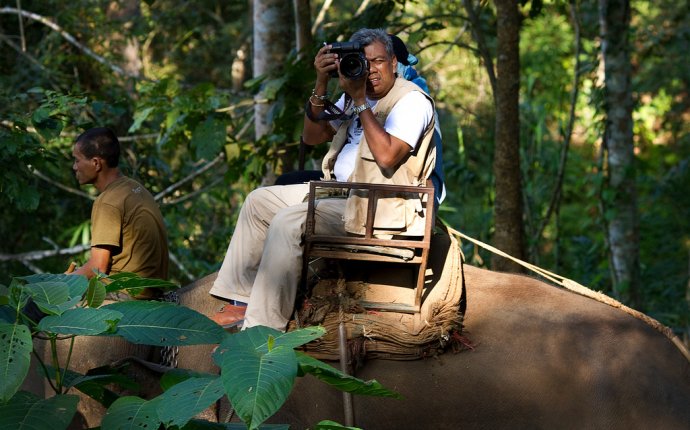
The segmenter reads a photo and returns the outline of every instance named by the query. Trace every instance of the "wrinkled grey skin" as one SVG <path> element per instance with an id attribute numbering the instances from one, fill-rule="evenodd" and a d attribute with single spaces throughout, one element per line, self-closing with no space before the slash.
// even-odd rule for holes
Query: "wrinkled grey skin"
<path id="1" fill-rule="evenodd" d="M 407 362 L 371 360 L 355 375 L 363 379 L 375 379 L 405 396 L 403 400 L 354 396 L 355 425 L 365 429 L 495 429 L 500 428 L 587 429 L 690 429 L 690 363 L 669 339 L 645 323 L 620 310 L 526 276 L 499 273 L 464 265 L 467 298 L 466 335 L 477 345 L 473 351 L 444 354 L 437 358 Z M 311 377 L 299 379 L 288 402 L 269 422 L 292 424 L 294 429 L 304 429 L 328 418 L 344 424 L 342 393 Z M 183 304 L 209 311 L 213 306 L 200 292 L 209 291 L 213 276 L 198 281 L 195 287 L 181 294 Z M 202 358 L 194 353 L 189 363 L 200 363 Z"/>
<path id="2" fill-rule="evenodd" d="M 474 350 L 454 354 L 449 352 L 436 358 L 404 362 L 371 360 L 355 375 L 363 379 L 375 379 L 405 396 L 402 400 L 354 396 L 355 425 L 365 429 L 495 429 L 499 428 L 560 429 L 690 429 L 690 364 L 669 339 L 643 322 L 617 309 L 525 276 L 498 273 L 464 265 L 467 303 L 465 334 L 477 345 Z M 305 429 L 327 418 L 343 423 L 342 393 L 311 377 L 299 378 L 287 403 L 269 422 L 292 424 L 292 428 Z M 180 290 L 180 303 L 209 315 L 220 305 L 207 294 L 215 275 L 210 275 Z M 178 366 L 205 371 L 217 371 L 210 358 L 210 347 L 188 347 L 180 351 Z M 103 357 L 114 352 L 101 349 L 98 354 Z"/>

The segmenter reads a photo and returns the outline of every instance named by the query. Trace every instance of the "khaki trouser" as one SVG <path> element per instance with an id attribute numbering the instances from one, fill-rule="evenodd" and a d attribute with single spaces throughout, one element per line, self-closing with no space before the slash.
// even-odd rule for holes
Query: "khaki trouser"
<path id="1" fill-rule="evenodd" d="M 210 293 L 216 296 L 248 303 L 243 328 L 262 325 L 284 331 L 292 314 L 302 266 L 302 241 L 306 218 L 307 205 L 304 201 L 309 189 L 308 183 L 257 188 L 248 195 L 240 211 L 238 221 L 223 262 Z M 345 235 L 343 216 L 346 199 L 335 198 L 316 200 L 316 232 Z"/>

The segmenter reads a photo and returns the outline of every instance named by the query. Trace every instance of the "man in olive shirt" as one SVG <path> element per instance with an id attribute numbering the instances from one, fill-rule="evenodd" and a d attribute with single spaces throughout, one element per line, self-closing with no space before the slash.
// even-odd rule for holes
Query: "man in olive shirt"
<path id="1" fill-rule="evenodd" d="M 166 228 L 159 208 L 149 191 L 136 181 L 123 175 L 118 166 L 120 153 L 119 141 L 113 132 L 106 128 L 92 128 L 83 133 L 76 139 L 73 151 L 74 162 L 73 169 L 79 184 L 93 184 L 100 194 L 93 205 L 91 216 L 91 255 L 88 261 L 72 273 L 84 275 L 89 278 L 95 275 L 94 269 L 106 274 L 129 272 L 148 278 L 168 279 L 168 252 Z"/>

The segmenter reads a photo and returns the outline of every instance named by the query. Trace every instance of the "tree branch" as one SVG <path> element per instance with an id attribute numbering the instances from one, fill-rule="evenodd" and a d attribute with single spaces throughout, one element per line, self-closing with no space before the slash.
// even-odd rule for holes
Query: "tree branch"
<path id="1" fill-rule="evenodd" d="M 77 245 L 72 247 L 66 248 L 46 250 L 32 251 L 16 254 L 6 254 L 0 253 L 0 261 L 10 261 L 12 260 L 24 262 L 36 260 L 41 260 L 50 257 L 61 255 L 72 255 L 80 253 L 86 250 L 90 249 L 90 245 Z"/>
<path id="2" fill-rule="evenodd" d="M 28 166 L 31 173 L 48 183 L 58 188 L 70 193 L 86 198 L 90 200 L 95 200 L 96 197 L 82 191 L 62 184 L 48 177 L 36 169 L 31 166 Z"/>
<path id="3" fill-rule="evenodd" d="M 316 31 L 323 21 L 325 17 L 326 13 L 330 7 L 332 3 L 332 0 L 326 0 L 322 6 L 312 26 L 311 30 L 312 36 Z"/>
<path id="4" fill-rule="evenodd" d="M 16 14 L 38 22 L 43 24 L 57 32 L 66 40 L 74 46 L 93 59 L 109 68 L 118 75 L 137 78 L 134 74 L 128 73 L 121 68 L 113 64 L 87 47 L 77 41 L 75 37 L 68 33 L 57 24 L 52 21 L 48 18 L 40 15 L 15 8 L 7 7 L 0 8 L 0 13 L 5 14 Z"/>
<path id="5" fill-rule="evenodd" d="M 181 180 L 171 185 L 155 195 L 154 200 L 158 201 L 178 188 L 202 174 L 216 165 L 224 159 L 224 153 L 220 152 L 213 160 L 203 165 L 198 169 L 194 171 Z"/>

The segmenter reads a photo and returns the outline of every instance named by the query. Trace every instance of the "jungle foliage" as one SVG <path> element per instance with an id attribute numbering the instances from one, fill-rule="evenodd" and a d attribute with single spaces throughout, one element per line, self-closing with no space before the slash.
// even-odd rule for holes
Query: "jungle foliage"
<path id="1" fill-rule="evenodd" d="M 0 289 L 0 428 L 67 429 L 77 410 L 79 397 L 69 390 L 73 388 L 103 404 L 108 409 L 100 425 L 101 429 L 150 428 L 192 429 L 199 428 L 228 428 L 232 429 L 283 428 L 288 426 L 260 426 L 263 422 L 277 412 L 292 390 L 295 379 L 309 374 L 348 393 L 398 398 L 398 394 L 375 381 L 364 381 L 348 375 L 295 349 L 326 334 L 324 327 L 309 327 L 285 333 L 265 327 L 256 327 L 231 334 L 205 316 L 189 308 L 167 302 L 142 300 L 106 301 L 108 293 L 125 292 L 134 296 L 146 288 L 173 289 L 177 286 L 167 281 L 141 278 L 133 274 L 121 273 L 108 277 L 100 275 L 88 280 L 83 276 L 37 274 L 13 279 L 9 287 Z M 119 389 L 138 385 L 115 366 L 91 370 L 82 375 L 69 367 L 76 336 L 100 336 L 121 337 L 132 343 L 165 347 L 217 344 L 213 357 L 220 374 L 205 374 L 185 369 L 170 369 L 160 378 L 161 394 L 150 399 L 132 395 L 117 395 Z M 242 423 L 213 425 L 195 417 L 224 396 L 228 397 Z M 20 389 L 29 372 L 32 353 L 39 364 L 39 374 L 46 378 L 55 393 L 45 399 Z M 44 362 L 35 350 L 34 339 L 43 339 L 50 347 L 51 362 Z M 57 342 L 70 342 L 70 352 L 62 363 L 57 352 Z M 325 423 L 323 428 L 335 428 L 333 424 Z"/>
<path id="2" fill-rule="evenodd" d="M 173 281 L 184 284 L 219 268 L 243 197 L 270 173 L 295 169 L 303 106 L 315 79 L 310 65 L 316 48 L 301 58 L 295 52 L 269 76 L 251 78 L 251 22 L 248 2 L 213 0 L 182 2 L 175 0 L 122 1 L 108 0 L 22 0 L 22 11 L 44 17 L 75 38 L 79 46 L 36 18 L 25 14 L 20 21 L 15 2 L 6 1 L 0 11 L 0 146 L 1 264 L 2 284 L 37 271 L 62 273 L 71 259 L 83 262 L 89 238 L 89 213 L 94 190 L 79 190 L 70 169 L 71 142 L 81 130 L 94 125 L 112 126 L 123 139 L 125 172 L 143 182 L 159 200 L 169 229 Z M 605 185 L 601 145 L 603 109 L 597 2 L 551 0 L 540 2 L 522 2 L 520 132 L 525 227 L 530 261 L 595 289 L 611 293 L 611 270 L 604 226 L 611 214 L 613 197 Z M 690 67 L 686 49 L 690 38 L 690 13 L 686 2 L 633 0 L 631 30 L 636 170 L 640 228 L 641 296 L 639 309 L 680 332 L 687 332 L 690 322 L 687 294 L 690 253 L 690 200 L 686 197 L 690 176 L 689 91 Z M 324 2 L 311 1 L 315 42 L 332 41 L 363 26 L 384 26 L 401 36 L 421 61 L 416 67 L 428 81 L 441 118 L 448 196 L 438 214 L 451 226 L 488 243 L 492 237 L 494 110 L 492 90 L 472 30 L 480 33 L 490 52 L 495 56 L 497 19 L 491 2 L 470 1 L 481 12 L 473 27 L 461 2 L 367 1 L 341 1 L 331 5 L 317 21 Z M 272 133 L 257 140 L 253 139 L 253 96 L 261 88 L 271 104 Z M 489 261 L 489 253 L 465 243 L 465 253 L 473 264 L 482 265 Z M 561 197 L 546 225 L 541 225 L 555 189 Z M 569 144 L 562 186 L 556 178 L 566 140 Z M 568 134 L 571 96 L 576 89 L 572 134 Z M 321 149 L 309 153 L 308 168 L 317 168 Z"/>

